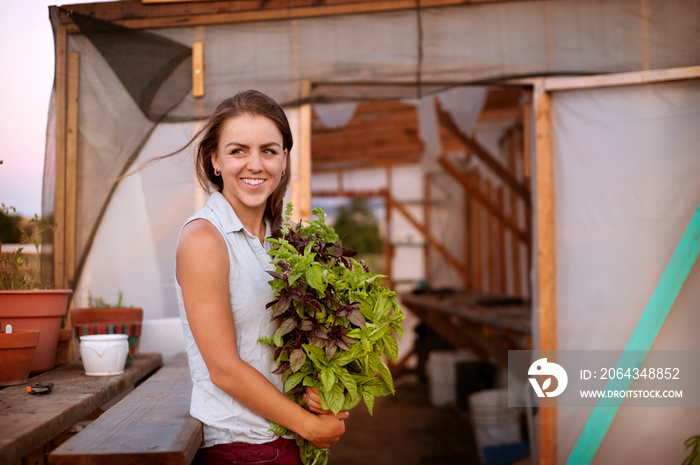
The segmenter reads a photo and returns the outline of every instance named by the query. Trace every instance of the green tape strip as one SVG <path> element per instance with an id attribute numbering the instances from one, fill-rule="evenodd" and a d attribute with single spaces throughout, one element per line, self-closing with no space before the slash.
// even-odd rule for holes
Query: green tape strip
<path id="1" fill-rule="evenodd" d="M 640 352 L 624 352 L 616 367 L 639 367 L 657 336 L 700 253 L 700 205 L 699 205 L 665 270 L 626 346 L 624 351 L 642 351 Z M 590 464 L 611 425 L 623 399 L 619 397 L 613 406 L 602 406 L 600 399 L 592 412 L 565 465 L 586 465 Z M 606 389 L 627 390 L 633 380 L 611 380 L 606 384 Z"/>

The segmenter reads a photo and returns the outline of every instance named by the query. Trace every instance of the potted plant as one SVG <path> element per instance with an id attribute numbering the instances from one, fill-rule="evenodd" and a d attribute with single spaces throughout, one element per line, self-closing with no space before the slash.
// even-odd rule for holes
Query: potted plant
<path id="1" fill-rule="evenodd" d="M 13 330 L 11 325 L 4 326 L 0 321 L 0 365 L 2 368 L 0 371 L 0 386 L 7 386 L 21 384 L 28 380 L 30 373 L 30 368 L 33 361 L 35 352 L 39 342 L 40 330 Z"/>
<path id="2" fill-rule="evenodd" d="M 75 308 L 70 311 L 70 321 L 74 331 L 74 341 L 79 341 L 80 336 L 98 334 L 128 334 L 129 348 L 126 365 L 130 365 L 137 350 L 137 346 L 141 331 L 143 316 L 143 308 L 124 305 L 122 292 L 120 290 L 116 304 L 110 304 L 101 297 L 88 296 L 88 307 Z M 76 358 L 80 350 L 75 350 Z"/>
<path id="3" fill-rule="evenodd" d="M 10 324 L 15 330 L 39 330 L 40 338 L 30 368 L 32 373 L 47 371 L 54 367 L 58 335 L 62 321 L 67 312 L 69 298 L 73 290 L 68 289 L 52 289 L 50 284 L 42 279 L 40 253 L 40 238 L 43 233 L 53 230 L 53 225 L 48 225 L 35 214 L 31 221 L 34 229 L 30 236 L 23 232 L 20 247 L 13 251 L 2 252 L 0 242 L 0 322 L 4 325 Z M 33 244 L 37 253 L 36 264 L 30 268 L 28 259 L 23 252 L 23 246 L 29 243 Z M 15 208 L 2 205 L 0 209 L 4 214 L 9 214 Z"/>

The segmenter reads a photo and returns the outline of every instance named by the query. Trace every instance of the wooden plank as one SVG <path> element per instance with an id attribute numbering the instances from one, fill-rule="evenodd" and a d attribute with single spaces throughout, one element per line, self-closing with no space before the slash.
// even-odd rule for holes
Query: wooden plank
<path id="1" fill-rule="evenodd" d="M 68 89 L 67 102 L 66 154 L 65 175 L 65 246 L 65 285 L 72 287 L 76 263 L 76 238 L 77 216 L 77 175 L 78 143 L 79 97 L 80 57 L 79 52 L 70 52 L 69 57 Z"/>
<path id="2" fill-rule="evenodd" d="M 386 185 L 387 185 L 385 193 L 385 221 L 386 227 L 385 244 L 385 255 L 384 257 L 386 270 L 384 274 L 387 276 L 386 280 L 391 288 L 393 288 L 393 267 L 394 249 L 392 237 L 392 204 L 390 200 L 393 183 L 393 172 L 390 166 L 386 168 Z"/>
<path id="3" fill-rule="evenodd" d="M 77 12 L 90 15 L 135 29 L 143 29 L 258 21 L 266 21 L 320 17 L 339 15 L 371 13 L 406 10 L 415 10 L 417 5 L 415 0 L 352 0 L 322 4 L 315 0 L 274 0 L 262 2 L 258 0 L 231 0 L 227 1 L 174 2 L 162 3 L 114 2 L 79 4 L 71 4 L 70 9 Z M 441 7 L 477 3 L 484 3 L 503 0 L 420 0 L 419 8 Z M 66 26 L 69 33 L 80 32 L 67 14 L 61 13 L 61 23 Z M 528 1 L 526 0 L 505 0 L 509 1 Z"/>
<path id="4" fill-rule="evenodd" d="M 551 111 L 551 95 L 539 85 L 535 90 L 535 115 L 537 206 L 537 249 L 538 277 L 537 281 L 539 301 L 539 350 L 557 350 L 556 273 L 555 201 L 554 174 L 554 162 Z M 555 465 L 557 461 L 557 407 L 545 407 L 540 410 L 540 464 L 545 465 Z"/>
<path id="5" fill-rule="evenodd" d="M 497 293 L 496 280 L 497 259 L 496 254 L 497 240 L 495 236 L 495 228 L 496 226 L 493 213 L 492 215 L 487 215 L 486 224 L 487 235 L 486 233 L 487 244 L 488 270 L 488 285 L 489 293 L 493 295 Z M 492 201 L 493 191 L 491 182 L 488 178 L 484 178 L 485 189 L 490 201 Z"/>
<path id="6" fill-rule="evenodd" d="M 478 200 L 472 196 L 471 199 L 471 208 L 472 240 L 472 251 L 473 261 L 472 270 L 474 271 L 472 275 L 473 289 L 478 292 L 483 291 L 482 286 L 482 241 L 482 225 L 481 214 L 482 206 Z M 478 191 L 481 182 L 480 177 L 478 172 L 474 171 L 470 176 L 471 185 L 476 186 Z"/>
<path id="7" fill-rule="evenodd" d="M 654 70 L 579 77 L 569 77 L 547 78 L 540 82 L 545 91 L 554 91 L 586 89 L 646 84 L 698 79 L 700 76 L 700 66 L 688 66 L 690 67 L 673 68 L 658 70 Z"/>
<path id="8" fill-rule="evenodd" d="M 532 120 L 532 103 L 528 101 L 524 104 L 522 109 L 523 129 L 523 175 L 527 181 L 531 176 L 531 142 Z"/>
<path id="9" fill-rule="evenodd" d="M 204 46 L 202 41 L 197 41 L 192 43 L 192 78 L 193 82 L 192 87 L 193 97 L 200 98 L 205 95 L 204 82 Z"/>
<path id="10" fill-rule="evenodd" d="M 463 207 L 462 210 L 463 219 L 462 223 L 463 231 L 462 247 L 463 245 L 463 258 L 464 262 L 470 270 L 469 281 L 464 281 L 463 286 L 465 290 L 473 290 L 473 280 L 474 274 L 471 257 L 471 253 L 472 233 L 470 225 L 471 211 L 471 198 L 465 190 L 462 196 Z"/>
<path id="11" fill-rule="evenodd" d="M 498 293 L 501 295 L 507 295 L 507 275 L 506 244 L 505 231 L 501 223 L 497 223 L 496 227 L 498 266 Z M 500 212 L 505 215 L 504 191 L 502 186 L 500 186 L 495 190 L 496 202 Z"/>
<path id="12" fill-rule="evenodd" d="M 432 215 L 432 207 L 431 203 L 432 199 L 431 190 L 432 177 L 430 172 L 426 172 L 424 176 L 424 193 L 423 198 L 424 220 L 426 235 L 431 235 Z M 428 241 L 423 249 L 424 257 L 424 276 L 428 287 L 431 287 L 432 268 L 430 263 L 431 257 L 430 251 L 431 243 Z"/>
<path id="13" fill-rule="evenodd" d="M 530 203 L 530 193 L 528 188 L 513 177 L 501 163 L 480 144 L 472 138 L 462 133 L 452 118 L 450 114 L 442 109 L 439 104 L 435 104 L 440 124 L 446 128 L 463 143 L 466 148 L 477 157 L 495 174 L 523 199 L 528 206 Z"/>
<path id="14" fill-rule="evenodd" d="M 513 289 L 513 295 L 518 296 L 523 296 L 522 288 L 521 257 L 521 244 L 511 234 L 511 253 L 512 267 Z M 518 140 L 517 131 L 510 131 L 507 140 L 508 168 L 512 175 L 516 176 L 517 170 L 516 163 Z M 518 198 L 514 192 L 510 191 L 509 200 L 509 213 L 511 221 L 517 225 L 519 222 L 519 206 Z"/>
<path id="15" fill-rule="evenodd" d="M 311 109 L 311 104 L 304 104 L 299 107 L 299 139 L 297 144 L 298 148 L 296 154 L 299 158 L 297 166 L 299 167 L 299 173 L 295 174 L 291 187 L 291 196 L 294 206 L 294 213 L 292 217 L 293 221 L 297 222 L 303 219 L 309 219 L 311 215 Z M 301 99 L 308 97 L 311 91 L 311 83 L 307 80 L 301 80 Z"/>
<path id="16" fill-rule="evenodd" d="M 53 263 L 54 267 L 53 274 L 54 285 L 58 288 L 66 288 L 65 269 L 65 210 L 66 206 L 65 199 L 65 177 L 67 105 L 67 36 L 65 27 L 56 26 L 55 51 L 56 58 L 55 69 L 55 158 L 54 215 L 55 227 L 53 237 Z"/>
<path id="17" fill-rule="evenodd" d="M 202 441 L 202 423 L 190 416 L 189 412 L 192 384 L 186 354 L 182 353 L 175 357 L 123 399 L 108 410 L 81 432 L 57 448 L 50 456 L 51 463 L 55 465 L 99 464 L 124 465 L 147 463 L 157 465 L 186 465 L 191 462 Z"/>
<path id="18" fill-rule="evenodd" d="M 27 395 L 26 385 L 12 386 L 0 390 L 0 410 L 2 418 L 0 422 L 0 465 L 8 465 L 13 464 L 42 445 L 48 442 L 85 417 L 120 394 L 131 389 L 140 381 L 162 365 L 161 354 L 138 354 L 122 375 L 102 377 L 86 376 L 81 362 L 73 362 L 31 378 L 31 383 L 54 383 L 52 393 L 45 395 Z"/>

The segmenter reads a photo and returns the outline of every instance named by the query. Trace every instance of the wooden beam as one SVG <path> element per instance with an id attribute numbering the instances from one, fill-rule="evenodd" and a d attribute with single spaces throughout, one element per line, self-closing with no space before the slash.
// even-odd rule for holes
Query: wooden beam
<path id="1" fill-rule="evenodd" d="M 470 228 L 471 212 L 471 198 L 468 193 L 464 189 L 462 197 L 463 206 L 462 211 L 463 218 L 462 222 L 463 232 L 462 244 L 463 248 L 463 257 L 464 263 L 466 263 L 470 270 L 470 280 L 463 282 L 464 289 L 467 290 L 473 289 L 473 283 L 474 275 L 472 263 L 471 249 L 472 237 L 472 232 Z"/>
<path id="2" fill-rule="evenodd" d="M 477 292 L 483 292 L 482 283 L 483 283 L 482 274 L 482 216 L 481 214 L 483 207 L 480 201 L 471 195 L 471 216 L 470 220 L 472 227 L 472 249 L 473 263 L 472 268 L 473 272 L 472 279 L 472 288 Z M 476 186 L 476 190 L 480 190 L 481 183 L 480 174 L 475 171 L 468 176 L 468 180 L 472 186 Z"/>
<path id="3" fill-rule="evenodd" d="M 486 226 L 487 232 L 486 236 L 487 240 L 488 274 L 489 279 L 488 286 L 489 293 L 492 295 L 497 295 L 496 280 L 496 270 L 497 266 L 496 255 L 496 248 L 495 225 L 496 221 L 494 217 L 497 215 L 493 214 L 486 216 Z M 485 190 L 490 202 L 493 202 L 493 191 L 491 182 L 488 178 L 484 178 Z M 495 214 L 499 210 L 495 210 Z"/>
<path id="4" fill-rule="evenodd" d="M 535 117 L 537 200 L 537 233 L 538 277 L 537 281 L 539 302 L 539 350 L 557 350 L 556 263 L 554 160 L 552 132 L 551 95 L 540 86 L 535 87 Z M 540 464 L 545 465 L 557 465 L 557 407 L 545 407 L 540 410 Z"/>
<path id="5" fill-rule="evenodd" d="M 426 172 L 424 176 L 424 187 L 423 204 L 426 235 L 431 235 L 430 228 L 432 224 L 432 209 L 431 200 L 432 202 L 431 187 L 432 177 L 430 172 Z M 432 287 L 431 285 L 432 267 L 430 262 L 431 258 L 430 242 L 429 241 L 423 249 L 424 255 L 424 276 L 428 287 Z"/>
<path id="6" fill-rule="evenodd" d="M 65 192 L 65 283 L 71 288 L 75 285 L 73 281 L 76 265 L 76 238 L 77 216 L 77 175 L 78 141 L 79 101 L 80 52 L 70 52 L 69 59 L 67 106 L 66 151 L 65 180 L 66 185 Z"/>
<path id="7" fill-rule="evenodd" d="M 523 175 L 526 180 L 529 180 L 531 176 L 531 142 L 532 120 L 531 114 L 532 114 L 532 102 L 528 102 L 523 105 L 522 111 L 523 125 Z"/>
<path id="8" fill-rule="evenodd" d="M 512 250 L 511 254 L 512 262 L 513 294 L 516 296 L 522 296 L 521 251 L 521 244 L 511 234 L 511 246 Z M 516 163 L 518 141 L 517 131 L 510 131 L 507 140 L 508 168 L 511 174 L 515 175 L 517 170 Z M 520 206 L 517 197 L 514 192 L 510 191 L 509 202 L 509 213 L 511 221 L 516 224 L 519 224 L 519 210 Z"/>
<path id="9" fill-rule="evenodd" d="M 55 227 L 53 237 L 53 262 L 54 266 L 53 275 L 54 284 L 56 288 L 65 288 L 66 281 L 65 276 L 65 211 L 66 207 L 65 194 L 66 129 L 67 89 L 68 70 L 67 65 L 67 36 L 65 27 L 58 25 L 56 29 L 55 52 L 56 59 L 55 68 L 55 172 L 54 199 L 54 215 Z"/>
<path id="10" fill-rule="evenodd" d="M 667 82 L 697 79 L 700 75 L 700 66 L 691 66 L 687 67 L 665 69 L 611 74 L 579 77 L 570 77 L 546 78 L 540 82 L 545 91 L 553 91 L 587 89 L 609 87 L 613 87 Z"/>
<path id="11" fill-rule="evenodd" d="M 294 177 L 291 182 L 291 197 L 294 208 L 292 219 L 295 222 L 311 218 L 311 190 L 310 186 L 311 172 L 311 104 L 304 104 L 299 107 L 299 124 L 300 128 L 299 133 L 298 150 L 296 154 L 299 158 L 297 166 L 299 167 L 299 173 L 293 173 Z M 311 87 L 310 81 L 306 80 L 301 80 L 301 94 L 302 100 L 310 95 Z"/>
<path id="12" fill-rule="evenodd" d="M 312 169 L 313 173 L 326 172 L 335 172 L 339 170 L 347 171 L 374 168 L 382 168 L 396 166 L 415 164 L 420 160 L 409 158 L 404 155 L 402 159 L 398 154 L 396 158 L 384 158 L 369 160 L 354 160 L 350 158 L 348 161 L 330 161 L 326 162 L 313 160 Z"/>
<path id="13" fill-rule="evenodd" d="M 193 82 L 192 86 L 193 92 L 193 97 L 200 98 L 205 95 L 204 82 L 204 49 L 203 42 L 197 41 L 192 44 L 192 78 Z"/>
<path id="14" fill-rule="evenodd" d="M 426 241 L 430 243 L 460 274 L 465 279 L 469 279 L 469 270 L 459 262 L 454 257 L 436 238 L 429 234 L 424 225 L 423 225 L 408 211 L 404 205 L 397 201 L 388 193 L 387 198 L 388 204 L 395 208 L 425 237 Z"/>
<path id="15" fill-rule="evenodd" d="M 392 205 L 389 199 L 390 199 L 392 191 L 392 167 L 386 167 L 386 184 L 387 186 L 385 194 L 385 219 L 386 227 L 384 261 L 385 259 L 385 275 L 387 276 L 386 280 L 390 288 L 393 288 L 393 264 L 394 250 L 392 238 Z"/>
<path id="16" fill-rule="evenodd" d="M 496 227 L 497 247 L 496 247 L 498 259 L 498 291 L 500 295 L 507 295 L 507 270 L 505 229 L 502 224 L 497 223 Z M 500 186 L 495 189 L 496 202 L 500 212 L 505 216 L 505 207 L 504 190 L 502 186 Z"/>
<path id="17" fill-rule="evenodd" d="M 528 231 L 521 230 L 518 225 L 500 211 L 495 203 L 488 194 L 484 194 L 477 186 L 472 185 L 467 175 L 457 168 L 443 155 L 439 157 L 438 162 L 443 169 L 451 175 L 456 180 L 494 216 L 499 221 L 505 226 L 520 240 L 526 243 L 530 240 Z"/>
<path id="18" fill-rule="evenodd" d="M 483 147 L 475 140 L 462 133 L 454 121 L 449 113 L 443 110 L 437 102 L 436 109 L 440 123 L 462 142 L 466 148 L 484 163 L 488 167 L 530 206 L 530 193 L 528 188 L 511 175 L 503 165 L 499 162 Z"/>
<path id="19" fill-rule="evenodd" d="M 327 4 L 320 4 L 315 0 L 275 0 L 264 2 L 257 0 L 230 0 L 220 1 L 143 3 L 118 1 L 101 3 L 71 4 L 70 10 L 135 29 L 147 29 L 167 27 L 180 27 L 198 25 L 209 25 L 246 22 L 309 18 L 353 14 L 373 13 L 427 8 L 444 7 L 477 3 L 484 3 L 503 0 L 418 0 L 385 0 L 381 1 L 365 0 L 349 0 Z M 79 29 L 66 13 L 61 11 L 61 24 L 66 26 L 68 33 L 80 33 Z"/>

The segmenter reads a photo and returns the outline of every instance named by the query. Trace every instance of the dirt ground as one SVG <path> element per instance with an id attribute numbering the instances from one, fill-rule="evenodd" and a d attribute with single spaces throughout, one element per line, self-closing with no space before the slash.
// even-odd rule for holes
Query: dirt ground
<path id="1" fill-rule="evenodd" d="M 374 415 L 370 416 L 364 403 L 353 409 L 346 423 L 346 432 L 338 443 L 334 444 L 330 450 L 328 465 L 480 465 L 476 450 L 472 431 L 467 414 L 454 408 L 438 408 L 430 405 L 428 385 L 411 375 L 396 380 L 396 395 L 375 399 Z"/>

